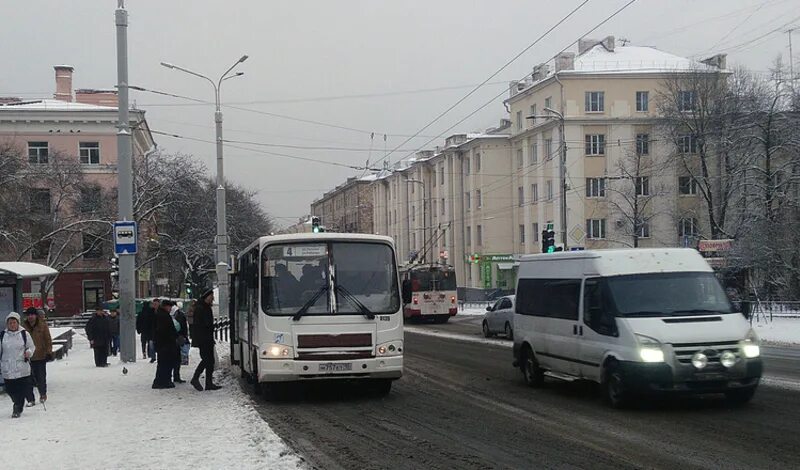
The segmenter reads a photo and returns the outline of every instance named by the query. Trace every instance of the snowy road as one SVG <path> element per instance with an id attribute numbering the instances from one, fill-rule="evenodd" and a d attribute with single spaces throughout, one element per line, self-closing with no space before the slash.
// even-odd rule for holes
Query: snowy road
<path id="1" fill-rule="evenodd" d="M 749 407 L 729 409 L 722 400 L 713 398 L 670 401 L 630 411 L 615 411 L 604 406 L 592 386 L 551 381 L 540 391 L 523 387 L 518 372 L 510 366 L 511 350 L 502 340 L 492 343 L 415 333 L 419 329 L 479 339 L 479 317 L 462 317 L 448 325 L 423 325 L 410 328 L 406 336 L 406 373 L 386 399 L 372 398 L 351 387 L 316 386 L 299 388 L 296 398 L 273 404 L 257 399 L 257 408 L 278 434 L 316 468 L 429 468 L 539 468 L 543 467 L 598 468 L 797 468 L 800 464 L 800 448 L 797 444 L 796 425 L 800 418 L 800 353 L 794 348 L 766 348 L 765 363 L 768 378 Z"/>

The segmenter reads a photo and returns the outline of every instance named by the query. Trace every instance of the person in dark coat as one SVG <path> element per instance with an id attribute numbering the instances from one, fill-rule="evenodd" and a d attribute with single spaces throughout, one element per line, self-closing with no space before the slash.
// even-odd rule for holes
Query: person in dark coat
<path id="1" fill-rule="evenodd" d="M 170 314 L 172 302 L 164 299 L 155 314 L 154 344 L 158 362 L 154 381 L 152 385 L 152 389 L 174 388 L 175 386 L 172 380 L 172 372 L 175 366 L 175 362 L 179 360 L 179 354 L 177 344 L 178 333 L 177 328 L 177 323 Z"/>
<path id="2" fill-rule="evenodd" d="M 214 320 L 211 306 L 214 300 L 213 290 L 207 290 L 200 298 L 196 304 L 193 317 L 193 325 L 191 333 L 192 346 L 199 349 L 201 360 L 194 373 L 191 383 L 198 391 L 203 391 L 203 387 L 199 380 L 201 374 L 205 371 L 205 390 L 219 390 L 221 387 L 213 383 L 213 372 L 215 364 L 214 339 Z"/>
<path id="3" fill-rule="evenodd" d="M 188 330 L 188 325 L 186 316 L 182 310 L 177 305 L 173 305 L 170 312 L 171 316 L 178 326 L 177 331 L 176 347 L 178 350 L 178 358 L 175 362 L 173 373 L 173 381 L 176 383 L 185 383 L 185 380 L 181 380 L 180 371 L 182 363 L 181 359 L 181 349 L 188 340 L 189 335 Z"/>
<path id="4" fill-rule="evenodd" d="M 108 318 L 110 330 L 110 351 L 112 356 L 117 356 L 118 351 L 120 347 L 120 319 L 118 313 L 116 309 L 112 309 Z"/>
<path id="5" fill-rule="evenodd" d="M 151 363 L 155 362 L 156 356 L 153 340 L 155 315 L 160 306 L 160 302 L 157 298 L 152 300 L 150 304 L 144 304 L 142 310 L 137 318 L 136 327 L 141 339 L 143 355 L 145 359 L 149 357 Z"/>
<path id="6" fill-rule="evenodd" d="M 95 312 L 95 315 L 91 317 L 85 328 L 86 334 L 94 353 L 95 363 L 96 367 L 108 367 L 107 361 L 111 336 L 110 325 L 108 318 L 102 308 L 98 307 Z"/>

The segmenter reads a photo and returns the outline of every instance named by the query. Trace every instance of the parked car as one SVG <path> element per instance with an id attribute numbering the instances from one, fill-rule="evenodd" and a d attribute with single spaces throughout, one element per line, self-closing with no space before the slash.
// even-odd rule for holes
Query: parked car
<path id="1" fill-rule="evenodd" d="M 501 297 L 493 305 L 487 306 L 487 310 L 482 325 L 483 333 L 485 337 L 491 337 L 497 334 L 503 334 L 509 339 L 513 339 L 514 335 L 514 317 L 515 295 Z"/>

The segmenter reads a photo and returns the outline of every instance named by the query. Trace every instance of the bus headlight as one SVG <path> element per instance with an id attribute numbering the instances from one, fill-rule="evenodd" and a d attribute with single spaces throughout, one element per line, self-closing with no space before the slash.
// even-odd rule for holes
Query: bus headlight
<path id="1" fill-rule="evenodd" d="M 741 344 L 742 352 L 745 357 L 750 359 L 755 358 L 760 356 L 760 349 L 758 336 L 756 335 L 755 331 L 751 329 Z"/>
<path id="2" fill-rule="evenodd" d="M 377 356 L 382 357 L 386 357 L 402 355 L 403 345 L 402 341 L 395 341 L 379 344 L 376 349 Z"/>
<path id="3" fill-rule="evenodd" d="M 263 348 L 261 353 L 262 357 L 269 359 L 284 359 L 293 358 L 293 351 L 291 347 L 286 345 L 278 344 L 268 344 Z"/>
<path id="4" fill-rule="evenodd" d="M 664 362 L 665 358 L 663 350 L 660 342 L 654 338 L 637 334 L 636 337 L 639 343 L 639 356 L 642 361 L 648 363 L 657 363 Z"/>

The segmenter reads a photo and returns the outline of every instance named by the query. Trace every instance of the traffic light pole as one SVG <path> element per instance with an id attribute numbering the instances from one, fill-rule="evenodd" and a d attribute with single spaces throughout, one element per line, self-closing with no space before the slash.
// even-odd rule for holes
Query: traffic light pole
<path id="1" fill-rule="evenodd" d="M 129 117 L 128 86 L 127 29 L 128 23 L 127 12 L 124 7 L 124 0 L 118 0 L 118 7 L 115 13 L 117 48 L 118 96 L 118 113 L 119 119 L 117 136 L 118 158 L 118 211 L 119 221 L 134 221 L 133 203 L 132 140 Z M 120 355 L 123 362 L 136 362 L 135 299 L 135 253 L 124 253 L 119 256 L 119 296 L 120 318 Z"/>

